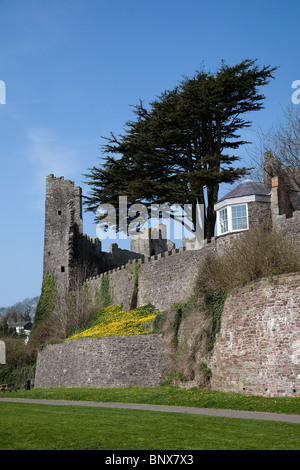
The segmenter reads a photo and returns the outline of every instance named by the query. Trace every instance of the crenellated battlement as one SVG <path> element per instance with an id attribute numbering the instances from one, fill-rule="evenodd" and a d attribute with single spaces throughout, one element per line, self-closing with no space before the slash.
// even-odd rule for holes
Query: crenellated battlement
<path id="1" fill-rule="evenodd" d="M 75 188 L 75 182 L 71 180 L 65 180 L 64 177 L 65 176 L 55 177 L 54 174 L 49 174 L 51 175 L 46 176 L 46 182 L 60 182 L 64 184 L 70 185 L 70 186 L 74 187 L 74 189 L 78 189 L 79 187 L 80 191 L 82 189 L 78 186 Z"/>
<path id="2" fill-rule="evenodd" d="M 102 244 L 101 241 L 97 238 L 92 238 L 86 234 L 81 234 L 81 236 L 82 240 L 95 246 L 100 246 L 100 248 Z"/>
<path id="3" fill-rule="evenodd" d="M 186 251 L 186 247 L 181 247 L 177 249 L 170 250 L 164 253 L 160 253 L 147 258 L 143 257 L 135 259 L 130 259 L 127 263 L 113 269 L 109 270 L 97 275 L 87 278 L 86 281 L 87 282 L 95 280 L 102 280 L 103 277 L 120 271 L 125 270 L 129 267 L 138 264 L 144 264 L 151 263 L 154 261 L 158 261 L 162 259 L 177 255 Z"/>

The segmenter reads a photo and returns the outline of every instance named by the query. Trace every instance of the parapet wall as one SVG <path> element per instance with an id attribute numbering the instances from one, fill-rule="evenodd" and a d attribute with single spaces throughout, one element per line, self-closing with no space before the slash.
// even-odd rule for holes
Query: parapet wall
<path id="1" fill-rule="evenodd" d="M 141 265 L 139 276 L 137 300 L 137 306 L 145 305 L 150 302 L 160 310 L 168 309 L 173 303 L 186 301 L 194 292 L 194 285 L 198 276 L 199 267 L 201 262 L 214 247 L 209 245 L 202 249 L 193 251 L 184 250 L 172 253 L 166 256 L 158 255 L 159 260 L 153 259 Z"/>
<path id="2" fill-rule="evenodd" d="M 294 273 L 259 280 L 233 290 L 226 300 L 222 316 L 220 332 L 217 336 L 211 363 L 212 375 L 211 385 L 213 389 L 227 392 L 242 393 L 265 396 L 296 396 L 300 394 L 300 273 Z"/>
<path id="3" fill-rule="evenodd" d="M 101 284 L 104 277 L 108 275 L 109 282 L 110 295 L 115 305 L 123 304 L 124 309 L 129 310 L 132 305 L 132 300 L 134 292 L 134 276 L 132 273 L 132 267 L 138 263 L 138 259 L 133 261 L 129 261 L 128 265 L 122 266 L 106 272 L 106 273 L 98 275 L 88 279 L 86 282 L 89 288 L 94 299 L 95 306 L 97 303 L 97 299 L 100 294 Z"/>
<path id="4" fill-rule="evenodd" d="M 175 302 L 179 302 L 184 301 L 193 294 L 193 289 L 198 273 L 198 267 L 200 263 L 210 251 L 216 249 L 215 243 L 207 244 L 202 250 L 189 251 L 184 248 L 176 249 L 144 259 L 129 260 L 127 264 L 86 280 L 88 286 L 91 288 L 95 295 L 100 288 L 103 277 L 108 276 L 109 280 L 110 294 L 114 304 L 118 304 L 122 303 L 124 308 L 128 309 L 134 306 L 143 306 L 150 302 L 157 308 L 161 310 L 167 309 Z"/>
<path id="5" fill-rule="evenodd" d="M 129 260 L 127 264 L 104 273 L 87 279 L 87 284 L 91 289 L 95 297 L 100 288 L 103 277 L 108 276 L 109 280 L 110 294 L 114 305 L 123 303 L 123 308 L 128 309 L 132 307 L 141 306 L 151 303 L 160 310 L 168 309 L 174 302 L 183 302 L 193 294 L 195 282 L 198 276 L 199 266 L 208 254 L 229 245 L 241 232 L 230 234 L 212 239 L 209 244 L 205 239 L 203 248 L 196 250 L 186 250 L 185 246 L 178 249 L 174 249 L 148 258 L 144 258 Z"/>

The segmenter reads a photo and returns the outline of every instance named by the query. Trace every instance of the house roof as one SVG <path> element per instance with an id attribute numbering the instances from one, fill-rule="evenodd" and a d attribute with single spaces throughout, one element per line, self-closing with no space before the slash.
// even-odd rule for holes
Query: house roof
<path id="1" fill-rule="evenodd" d="M 239 198 L 241 197 L 254 195 L 261 196 L 269 196 L 270 194 L 270 190 L 266 187 L 249 179 L 247 179 L 242 182 L 236 187 L 222 198 L 218 200 L 218 203 L 227 199 Z"/>
<path id="2" fill-rule="evenodd" d="M 18 327 L 23 328 L 27 330 L 31 330 L 33 325 L 31 321 L 26 321 L 24 322 L 19 322 L 9 323 L 8 326 L 14 328 Z"/>

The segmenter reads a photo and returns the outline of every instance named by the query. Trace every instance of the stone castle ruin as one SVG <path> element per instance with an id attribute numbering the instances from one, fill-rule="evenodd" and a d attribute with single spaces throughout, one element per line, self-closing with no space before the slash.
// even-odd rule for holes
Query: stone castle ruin
<path id="1" fill-rule="evenodd" d="M 144 237 L 132 237 L 130 250 L 121 250 L 116 243 L 111 244 L 110 253 L 102 252 L 100 240 L 90 238 L 83 233 L 81 188 L 74 187 L 74 183 L 61 177 L 48 176 L 46 182 L 45 240 L 44 251 L 44 275 L 48 270 L 54 277 L 57 288 L 61 291 L 75 289 L 85 281 L 95 296 L 104 278 L 108 277 L 110 294 L 113 304 L 122 304 L 125 309 L 145 305 L 150 302 L 160 310 L 168 309 L 176 302 L 183 302 L 191 296 L 198 273 L 198 266 L 209 253 L 221 250 L 244 231 L 256 225 L 265 224 L 283 231 L 285 236 L 293 238 L 300 252 L 300 185 L 289 177 L 289 169 L 280 172 L 271 154 L 267 152 L 265 156 L 265 172 L 264 185 L 248 180 L 243 181 L 215 204 L 217 216 L 217 236 L 200 246 L 197 240 L 184 240 L 182 247 L 178 249 L 166 239 L 163 226 Z M 222 317 L 221 329 L 216 341 L 210 366 L 212 371 L 211 387 L 221 390 L 269 396 L 293 396 L 300 391 L 300 273 L 295 273 L 257 282 L 252 285 L 235 289 L 226 300 Z M 139 339 L 139 348 L 146 348 L 146 363 L 141 360 L 143 349 L 139 349 L 137 358 L 135 338 L 117 337 L 73 341 L 67 341 L 65 345 L 48 345 L 38 356 L 36 382 L 36 387 L 63 386 L 138 386 L 157 385 L 168 363 L 164 344 L 161 335 L 155 335 L 156 339 L 147 340 L 152 334 Z M 113 365 L 109 357 L 115 356 L 120 358 Z M 133 274 L 138 265 L 138 278 Z M 83 355 L 89 360 L 83 364 Z"/>

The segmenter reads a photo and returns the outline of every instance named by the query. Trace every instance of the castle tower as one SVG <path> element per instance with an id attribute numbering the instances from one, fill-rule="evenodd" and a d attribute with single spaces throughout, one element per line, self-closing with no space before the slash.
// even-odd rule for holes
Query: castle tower
<path id="1" fill-rule="evenodd" d="M 131 235 L 131 251 L 137 253 L 142 254 L 146 259 L 151 256 L 166 252 L 168 250 L 167 237 L 167 230 L 165 224 L 159 224 L 159 228 L 154 228 L 142 229 L 142 231 Z"/>
<path id="2" fill-rule="evenodd" d="M 46 179 L 45 223 L 44 246 L 43 276 L 48 272 L 53 275 L 57 288 L 62 294 L 69 287 L 71 271 L 73 243 L 72 238 L 74 235 L 74 227 L 76 227 L 76 232 L 82 235 L 82 193 L 80 187 L 74 188 L 74 182 L 69 180 L 64 180 L 64 177 L 57 178 L 50 174 Z"/>

